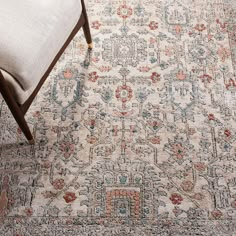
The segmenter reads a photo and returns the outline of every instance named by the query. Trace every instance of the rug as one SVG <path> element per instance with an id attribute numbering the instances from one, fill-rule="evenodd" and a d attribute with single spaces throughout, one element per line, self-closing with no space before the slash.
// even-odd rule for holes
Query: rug
<path id="1" fill-rule="evenodd" d="M 0 234 L 6 236 L 17 236 L 40 235 L 50 236 L 137 235 L 141 236 L 158 235 L 165 236 L 196 235 L 213 236 L 236 235 L 236 34 L 236 2 L 231 0 L 90 0 L 86 2 L 94 44 L 93 52 L 88 52 L 82 31 L 78 33 L 53 70 L 31 107 L 26 117 L 37 143 L 33 146 L 28 145 L 21 131 L 16 124 L 4 101 L 0 100 Z"/>

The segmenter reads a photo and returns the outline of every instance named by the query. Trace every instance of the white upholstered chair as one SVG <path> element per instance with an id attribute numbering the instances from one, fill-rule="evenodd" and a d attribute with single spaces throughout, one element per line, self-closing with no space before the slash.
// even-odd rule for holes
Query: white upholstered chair
<path id="1" fill-rule="evenodd" d="M 23 133 L 32 145 L 34 140 L 24 116 L 43 83 L 48 76 L 57 61 L 77 32 L 82 26 L 89 49 L 92 48 L 92 43 L 87 15 L 83 0 L 0 0 L 0 91 Z"/>

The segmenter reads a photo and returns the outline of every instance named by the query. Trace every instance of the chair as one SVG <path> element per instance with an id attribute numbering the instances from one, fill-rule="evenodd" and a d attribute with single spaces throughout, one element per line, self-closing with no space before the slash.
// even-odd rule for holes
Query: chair
<path id="1" fill-rule="evenodd" d="M 92 49 L 92 43 L 89 25 L 85 5 L 83 0 L 41 0 L 37 1 L 31 0 L 0 0 L 0 91 L 13 116 L 30 144 L 34 144 L 34 140 L 31 132 L 24 117 L 38 92 L 56 63 L 70 42 L 82 26 L 84 33 L 89 49 Z"/>

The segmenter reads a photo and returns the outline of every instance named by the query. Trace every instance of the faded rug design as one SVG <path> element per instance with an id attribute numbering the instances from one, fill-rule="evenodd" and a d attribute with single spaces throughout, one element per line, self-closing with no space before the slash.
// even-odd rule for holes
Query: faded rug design
<path id="1" fill-rule="evenodd" d="M 27 114 L 27 118 L 36 140 L 36 146 L 29 146 L 3 100 L 0 101 L 0 234 L 6 236 L 23 236 L 34 235 L 61 236 L 118 235 L 127 236 L 135 235 L 144 236 L 155 235 L 168 236 L 192 235 L 213 236 L 236 235 L 236 35 L 236 2 L 232 0 L 90 0 L 86 2 L 94 44 L 93 52 L 89 52 L 81 31 L 77 35 L 55 67 Z"/>

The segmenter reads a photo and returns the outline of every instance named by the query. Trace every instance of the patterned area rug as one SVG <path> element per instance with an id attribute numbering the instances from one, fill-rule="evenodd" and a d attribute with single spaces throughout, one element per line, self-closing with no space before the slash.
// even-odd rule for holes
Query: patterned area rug
<path id="1" fill-rule="evenodd" d="M 27 114 L 27 118 L 37 142 L 35 146 L 28 145 L 2 99 L 0 101 L 0 234 L 5 236 L 42 235 L 48 236 L 131 235 L 147 236 L 152 235 L 205 235 L 236 235 L 236 35 L 236 0 L 164 0 L 88 0 L 87 4 L 94 44 L 94 50 L 88 54 L 82 32 L 79 32 L 55 68 Z"/>

